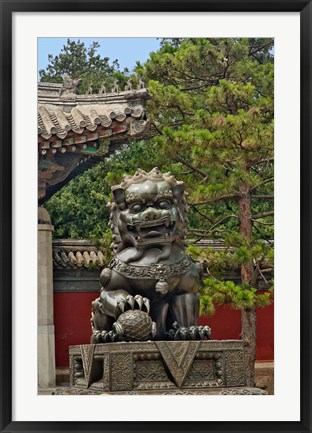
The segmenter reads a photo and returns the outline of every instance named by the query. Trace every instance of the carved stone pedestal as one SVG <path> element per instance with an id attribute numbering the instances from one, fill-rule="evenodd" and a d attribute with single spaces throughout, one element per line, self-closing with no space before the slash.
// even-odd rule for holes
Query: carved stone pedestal
<path id="1" fill-rule="evenodd" d="M 207 394 L 260 394 L 265 393 L 254 388 L 246 388 L 246 385 L 243 342 L 234 340 L 216 341 L 179 341 L 129 342 L 74 346 L 69 347 L 70 363 L 70 381 L 71 389 L 77 389 L 77 393 L 86 393 L 114 393 L 143 394 L 150 393 L 183 394 L 193 393 Z"/>

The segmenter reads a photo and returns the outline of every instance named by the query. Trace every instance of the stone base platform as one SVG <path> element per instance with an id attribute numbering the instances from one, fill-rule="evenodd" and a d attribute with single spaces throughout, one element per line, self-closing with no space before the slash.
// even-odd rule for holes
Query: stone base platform
<path id="1" fill-rule="evenodd" d="M 267 394 L 263 391 L 255 388 L 246 388 L 244 349 L 243 341 L 237 340 L 231 340 L 211 341 L 168 341 L 128 342 L 74 346 L 69 347 L 70 365 L 70 387 L 69 393 L 86 394 L 215 394 Z"/>
<path id="2" fill-rule="evenodd" d="M 59 387 L 54 390 L 49 394 L 56 395 L 161 395 L 229 395 L 267 395 L 267 392 L 261 389 L 257 388 L 246 387 L 226 388 L 207 388 L 199 390 L 186 389 L 180 390 L 179 389 L 173 390 L 161 390 L 139 391 L 130 391 L 108 392 L 102 392 L 98 390 L 83 389 L 76 387 Z"/>

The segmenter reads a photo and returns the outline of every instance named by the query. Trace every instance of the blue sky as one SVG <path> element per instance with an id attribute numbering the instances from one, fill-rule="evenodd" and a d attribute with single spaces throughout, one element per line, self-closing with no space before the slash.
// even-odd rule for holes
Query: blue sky
<path id="1" fill-rule="evenodd" d="M 98 53 L 105 57 L 109 57 L 111 61 L 118 59 L 121 68 L 128 67 L 131 71 L 136 64 L 136 60 L 143 62 L 149 58 L 149 53 L 158 49 L 160 44 L 160 40 L 153 38 L 69 38 L 76 41 L 79 39 L 88 47 L 93 41 L 99 42 L 100 46 Z M 62 48 L 67 42 L 67 38 L 38 38 L 38 70 L 45 69 L 48 64 L 48 54 L 57 55 L 59 54 Z"/>

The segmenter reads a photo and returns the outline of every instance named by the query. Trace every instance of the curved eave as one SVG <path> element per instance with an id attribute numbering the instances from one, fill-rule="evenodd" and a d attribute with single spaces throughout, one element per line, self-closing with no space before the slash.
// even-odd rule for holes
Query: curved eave
<path id="1" fill-rule="evenodd" d="M 40 83 L 38 87 L 38 190 L 39 204 L 42 204 L 72 179 L 98 163 L 106 155 L 113 153 L 118 147 L 134 138 L 138 139 L 143 137 L 149 128 L 149 122 L 146 118 L 145 102 L 149 97 L 147 89 L 140 89 L 108 94 L 77 95 L 73 93 L 62 93 L 62 85 L 58 84 Z"/>
<path id="2" fill-rule="evenodd" d="M 122 124 L 128 124 L 135 123 L 146 120 L 145 111 L 143 105 L 138 105 L 132 106 L 123 104 L 122 106 L 118 105 L 80 105 L 72 108 L 68 113 L 59 107 L 47 104 L 38 104 L 38 138 L 40 142 L 51 140 L 64 139 L 75 134 L 81 135 L 91 133 L 100 130 L 107 130 Z"/>
<path id="3" fill-rule="evenodd" d="M 45 196 L 38 199 L 38 204 L 41 206 L 51 197 L 61 189 L 69 182 L 76 177 L 82 174 L 89 169 L 93 167 L 101 161 L 104 157 L 93 156 L 95 157 L 87 157 L 72 170 L 64 180 L 54 185 L 49 185 L 46 190 Z"/>

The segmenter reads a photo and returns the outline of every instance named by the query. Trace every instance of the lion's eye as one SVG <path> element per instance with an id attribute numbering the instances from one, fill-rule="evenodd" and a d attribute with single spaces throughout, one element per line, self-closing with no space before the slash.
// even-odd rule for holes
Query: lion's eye
<path id="1" fill-rule="evenodd" d="M 158 203 L 158 207 L 161 209 L 168 209 L 170 208 L 170 204 L 167 200 L 163 200 Z"/>
<path id="2" fill-rule="evenodd" d="M 136 204 L 135 204 L 131 207 L 131 211 L 134 213 L 138 213 L 142 211 L 142 205 L 138 203 Z"/>

